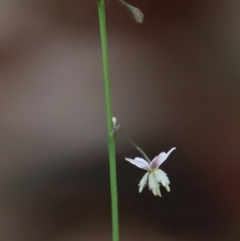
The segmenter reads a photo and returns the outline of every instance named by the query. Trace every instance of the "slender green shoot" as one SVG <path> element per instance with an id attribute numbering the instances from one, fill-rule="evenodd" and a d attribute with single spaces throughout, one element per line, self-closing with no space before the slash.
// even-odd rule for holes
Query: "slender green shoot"
<path id="1" fill-rule="evenodd" d="M 105 93 L 106 103 L 107 115 L 108 137 L 108 149 L 109 153 L 110 175 L 111 198 L 112 216 L 112 241 L 119 241 L 119 230 L 118 211 L 118 207 L 117 184 L 117 179 L 115 149 L 115 138 L 112 134 L 113 123 L 112 122 L 112 108 L 111 103 L 110 86 L 109 67 L 108 60 L 107 37 L 106 31 L 105 8 L 105 0 L 98 0 L 98 9 L 100 29 L 101 44 L 102 52 L 103 69 L 104 79 Z"/>

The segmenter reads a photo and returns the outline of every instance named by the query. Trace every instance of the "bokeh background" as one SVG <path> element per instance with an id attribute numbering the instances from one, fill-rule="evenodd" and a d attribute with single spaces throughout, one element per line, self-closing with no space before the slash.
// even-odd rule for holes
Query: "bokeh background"
<path id="1" fill-rule="evenodd" d="M 240 241 L 240 147 L 240 2 L 236 0 L 133 0 L 129 3 L 140 8 L 145 13 L 145 23 L 140 25 L 133 22 L 127 11 L 115 0 L 107 2 L 107 23 L 112 86 L 113 111 L 123 129 L 151 158 L 175 146 L 178 148 L 161 167 L 169 175 L 171 183 L 171 193 L 162 190 L 163 198 L 154 197 L 146 188 L 140 196 L 137 185 L 144 172 L 124 161 L 124 157 L 134 157 L 140 154 L 120 135 L 117 139 L 117 164 L 119 192 L 120 230 L 121 240 L 130 241 L 138 240 L 189 241 Z M 111 240 L 111 224 L 105 105 L 96 0 L 69 0 L 0 0 L 0 7 L 0 241 L 76 241 Z"/>

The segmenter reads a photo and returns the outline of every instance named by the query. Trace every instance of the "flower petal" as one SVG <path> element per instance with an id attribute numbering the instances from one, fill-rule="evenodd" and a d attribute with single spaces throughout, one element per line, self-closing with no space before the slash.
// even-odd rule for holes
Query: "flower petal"
<path id="1" fill-rule="evenodd" d="M 156 191 L 158 196 L 161 197 L 160 187 L 158 186 L 157 185 Z"/>
<path id="2" fill-rule="evenodd" d="M 167 153 L 163 152 L 162 152 L 151 161 L 150 165 L 151 169 L 154 169 L 159 167 L 168 157 L 172 151 L 176 149 L 177 148 L 174 148 L 170 149 Z"/>
<path id="3" fill-rule="evenodd" d="M 146 172 L 140 181 L 139 186 L 139 192 L 141 193 L 147 182 L 149 174 L 149 172 L 147 172 L 147 174 Z"/>
<path id="4" fill-rule="evenodd" d="M 150 167 L 149 163 L 145 160 L 145 159 L 137 157 L 133 159 L 135 160 L 146 165 L 146 166 Z"/>
<path id="5" fill-rule="evenodd" d="M 160 169 L 157 169 L 152 172 L 154 173 L 158 183 L 162 183 L 163 182 L 167 184 L 167 185 L 170 184 L 169 178 L 168 178 L 166 173 Z"/>
<path id="6" fill-rule="evenodd" d="M 148 171 L 150 168 L 149 163 L 143 159 L 141 158 L 137 158 L 133 159 L 129 158 L 125 158 L 125 160 L 136 166 L 140 168 Z"/>
<path id="7" fill-rule="evenodd" d="M 170 192 L 170 188 L 169 185 L 162 183 L 162 184 L 166 189 L 169 193 Z"/>
<path id="8" fill-rule="evenodd" d="M 152 190 L 152 191 L 155 197 L 156 196 L 160 196 L 161 198 L 161 195 L 158 183 L 156 178 L 154 174 L 154 173 L 151 172 L 149 176 L 149 180 L 148 185 L 149 183 L 149 189 Z"/>
<path id="9" fill-rule="evenodd" d="M 159 183 L 160 183 L 165 187 L 168 192 L 170 192 L 170 188 L 169 185 L 170 183 L 169 178 L 168 178 L 166 173 L 160 169 L 157 169 L 153 171 L 155 175 L 158 182 Z"/>

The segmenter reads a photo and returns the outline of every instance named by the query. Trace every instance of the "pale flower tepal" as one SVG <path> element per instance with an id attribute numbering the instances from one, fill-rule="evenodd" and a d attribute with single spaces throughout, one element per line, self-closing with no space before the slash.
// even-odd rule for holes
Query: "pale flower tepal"
<path id="1" fill-rule="evenodd" d="M 148 182 L 149 189 L 152 190 L 152 191 L 155 196 L 159 196 L 161 197 L 160 189 L 160 185 L 164 186 L 168 192 L 170 192 L 170 188 L 169 186 L 170 182 L 168 177 L 166 173 L 160 169 L 159 168 L 159 167 L 168 157 L 172 151 L 176 149 L 177 148 L 171 148 L 167 153 L 163 152 L 162 152 L 151 161 L 150 163 L 145 160 L 142 158 L 136 157 L 135 159 L 125 158 L 125 160 L 138 167 L 147 171 L 141 180 L 139 184 L 139 192 L 141 193 L 143 189 L 147 183 Z"/>

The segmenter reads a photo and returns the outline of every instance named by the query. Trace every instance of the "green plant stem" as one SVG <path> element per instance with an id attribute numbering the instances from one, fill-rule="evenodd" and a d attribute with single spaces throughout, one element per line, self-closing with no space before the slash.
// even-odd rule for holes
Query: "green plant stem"
<path id="1" fill-rule="evenodd" d="M 99 16 L 100 32 L 102 52 L 103 69 L 104 77 L 105 94 L 106 102 L 107 115 L 108 137 L 108 149 L 109 153 L 110 175 L 111 198 L 112 216 L 112 241 L 119 241 L 119 233 L 118 212 L 118 208 L 117 185 L 116 161 L 115 152 L 115 139 L 113 134 L 112 136 L 112 130 L 113 126 L 112 121 L 112 110 L 111 101 L 110 88 L 109 67 L 108 60 L 107 37 L 106 31 L 105 8 L 105 0 L 98 0 L 98 12 Z"/>

